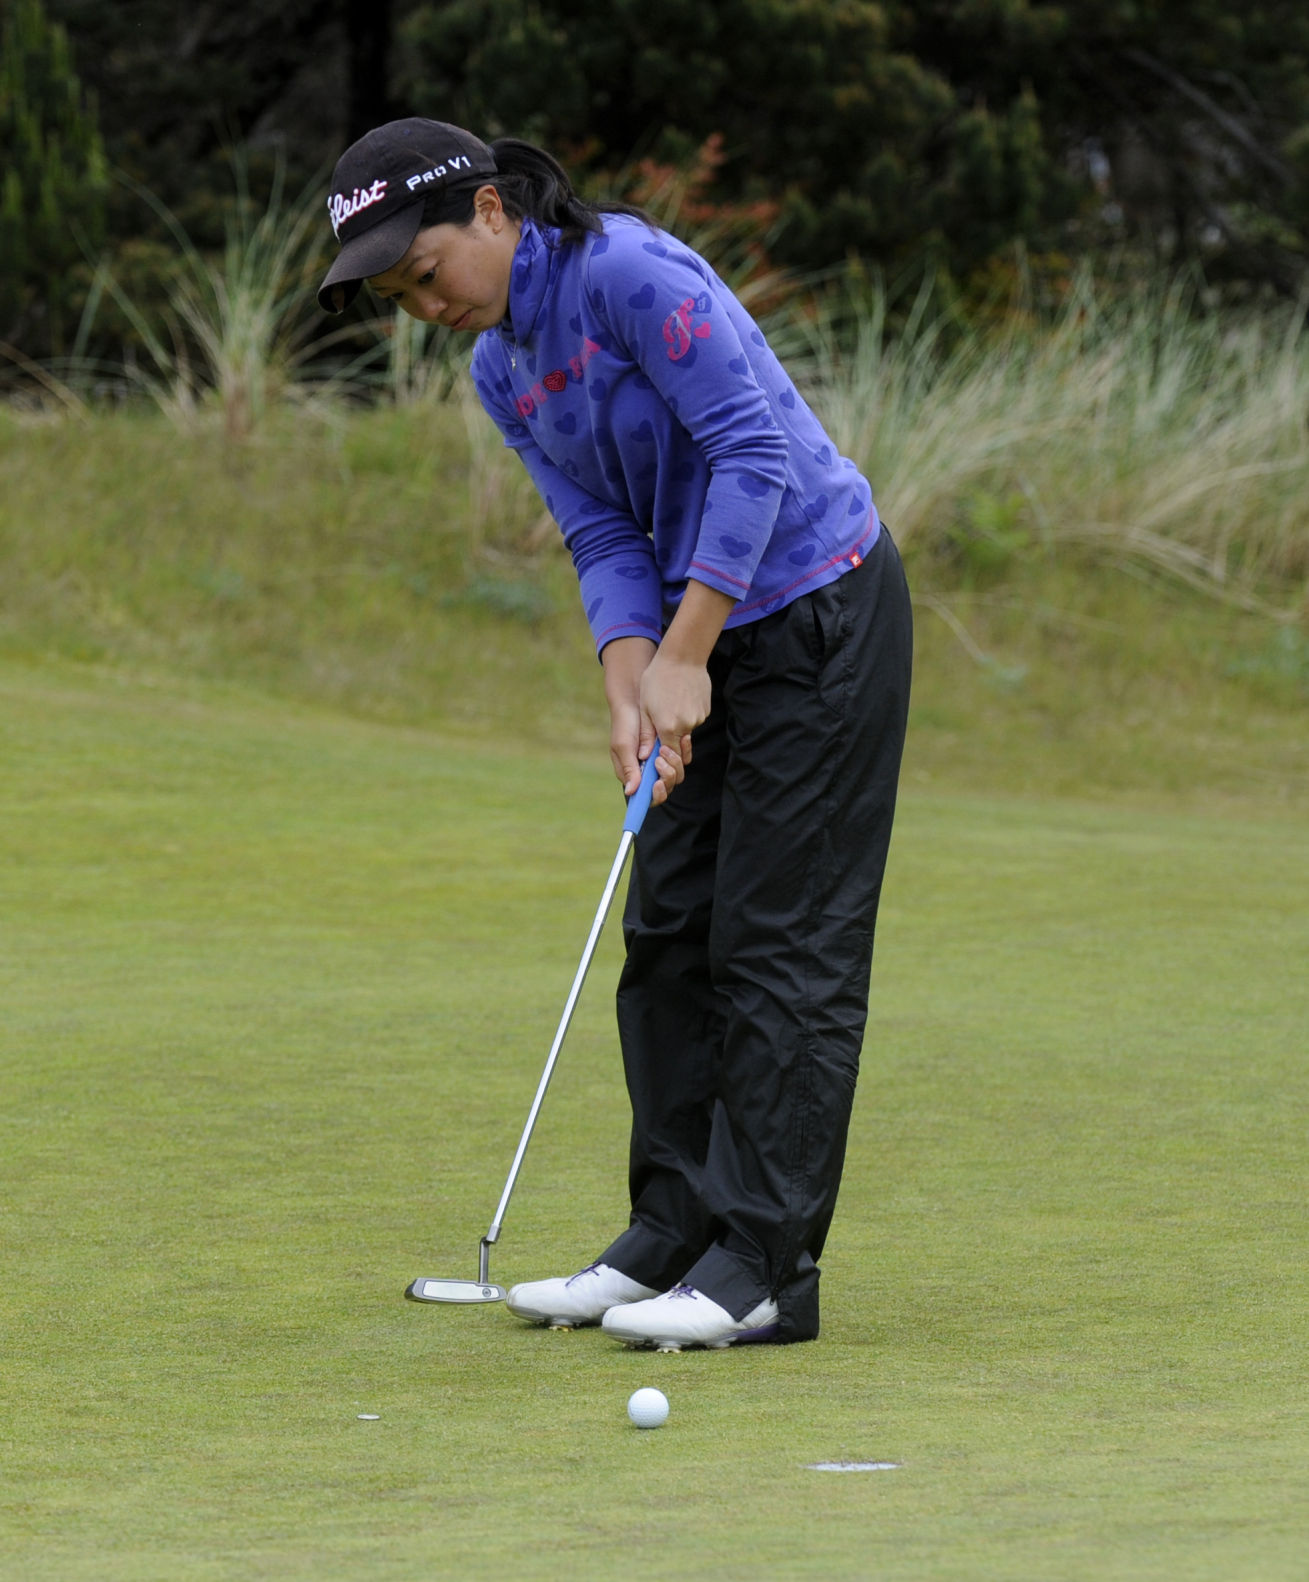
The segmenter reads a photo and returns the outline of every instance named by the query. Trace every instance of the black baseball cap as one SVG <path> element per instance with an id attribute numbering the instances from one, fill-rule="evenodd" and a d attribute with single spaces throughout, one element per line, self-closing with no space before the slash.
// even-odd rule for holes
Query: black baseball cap
<path id="1" fill-rule="evenodd" d="M 325 312 L 342 313 L 358 293 L 362 280 L 386 272 L 404 256 L 419 230 L 425 198 L 433 192 L 460 187 L 497 173 L 493 151 L 475 136 L 454 125 L 415 117 L 392 121 L 364 135 L 343 154 L 335 167 L 327 209 L 341 250 L 318 290 L 318 299 Z"/>

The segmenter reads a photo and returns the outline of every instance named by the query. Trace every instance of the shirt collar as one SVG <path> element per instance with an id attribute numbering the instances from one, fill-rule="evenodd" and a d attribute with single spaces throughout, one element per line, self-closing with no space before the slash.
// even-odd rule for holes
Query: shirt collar
<path id="1" fill-rule="evenodd" d="M 500 329 L 519 344 L 529 340 L 537 329 L 559 267 L 558 229 L 540 226 L 529 217 L 523 220 L 520 238 L 514 254 L 511 270 L 508 311 Z"/>

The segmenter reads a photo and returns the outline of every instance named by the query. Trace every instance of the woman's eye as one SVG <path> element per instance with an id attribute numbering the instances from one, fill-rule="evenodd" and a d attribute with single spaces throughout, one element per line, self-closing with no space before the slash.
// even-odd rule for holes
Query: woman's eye
<path id="1" fill-rule="evenodd" d="M 431 284 L 435 277 L 436 269 L 432 268 L 425 272 L 419 279 L 418 285 L 426 285 Z"/>

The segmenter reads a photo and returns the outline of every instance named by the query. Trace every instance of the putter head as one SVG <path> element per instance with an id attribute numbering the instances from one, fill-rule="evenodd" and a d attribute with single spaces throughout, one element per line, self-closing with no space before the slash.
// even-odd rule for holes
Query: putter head
<path id="1" fill-rule="evenodd" d="M 506 1299 L 506 1290 L 502 1287 L 488 1282 L 421 1277 L 409 1285 L 404 1294 L 407 1299 L 419 1302 L 435 1302 L 469 1304 L 496 1302 Z"/>

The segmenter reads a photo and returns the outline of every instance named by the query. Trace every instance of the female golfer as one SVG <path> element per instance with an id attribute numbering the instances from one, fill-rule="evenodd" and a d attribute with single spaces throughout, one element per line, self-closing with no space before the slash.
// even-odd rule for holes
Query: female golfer
<path id="1" fill-rule="evenodd" d="M 516 139 L 485 143 L 453 125 L 408 118 L 369 132 L 338 161 L 328 206 L 341 249 L 319 292 L 324 309 L 341 312 L 364 282 L 414 318 L 477 334 L 471 373 L 483 406 L 529 470 L 571 553 L 603 671 L 614 772 L 629 795 L 657 738 L 662 743 L 652 809 L 638 838 L 624 921 L 627 954 L 618 992 L 618 1019 L 631 1108 L 630 1225 L 579 1274 L 514 1286 L 507 1306 L 521 1317 L 565 1327 L 594 1324 L 632 1345 L 724 1347 L 736 1342 L 808 1340 L 819 1332 L 818 1262 L 836 1203 L 865 1023 L 875 920 L 892 823 L 910 687 L 911 607 L 899 557 L 859 470 L 838 452 L 738 300 L 702 258 L 631 209 L 583 203 L 551 156 Z"/>

